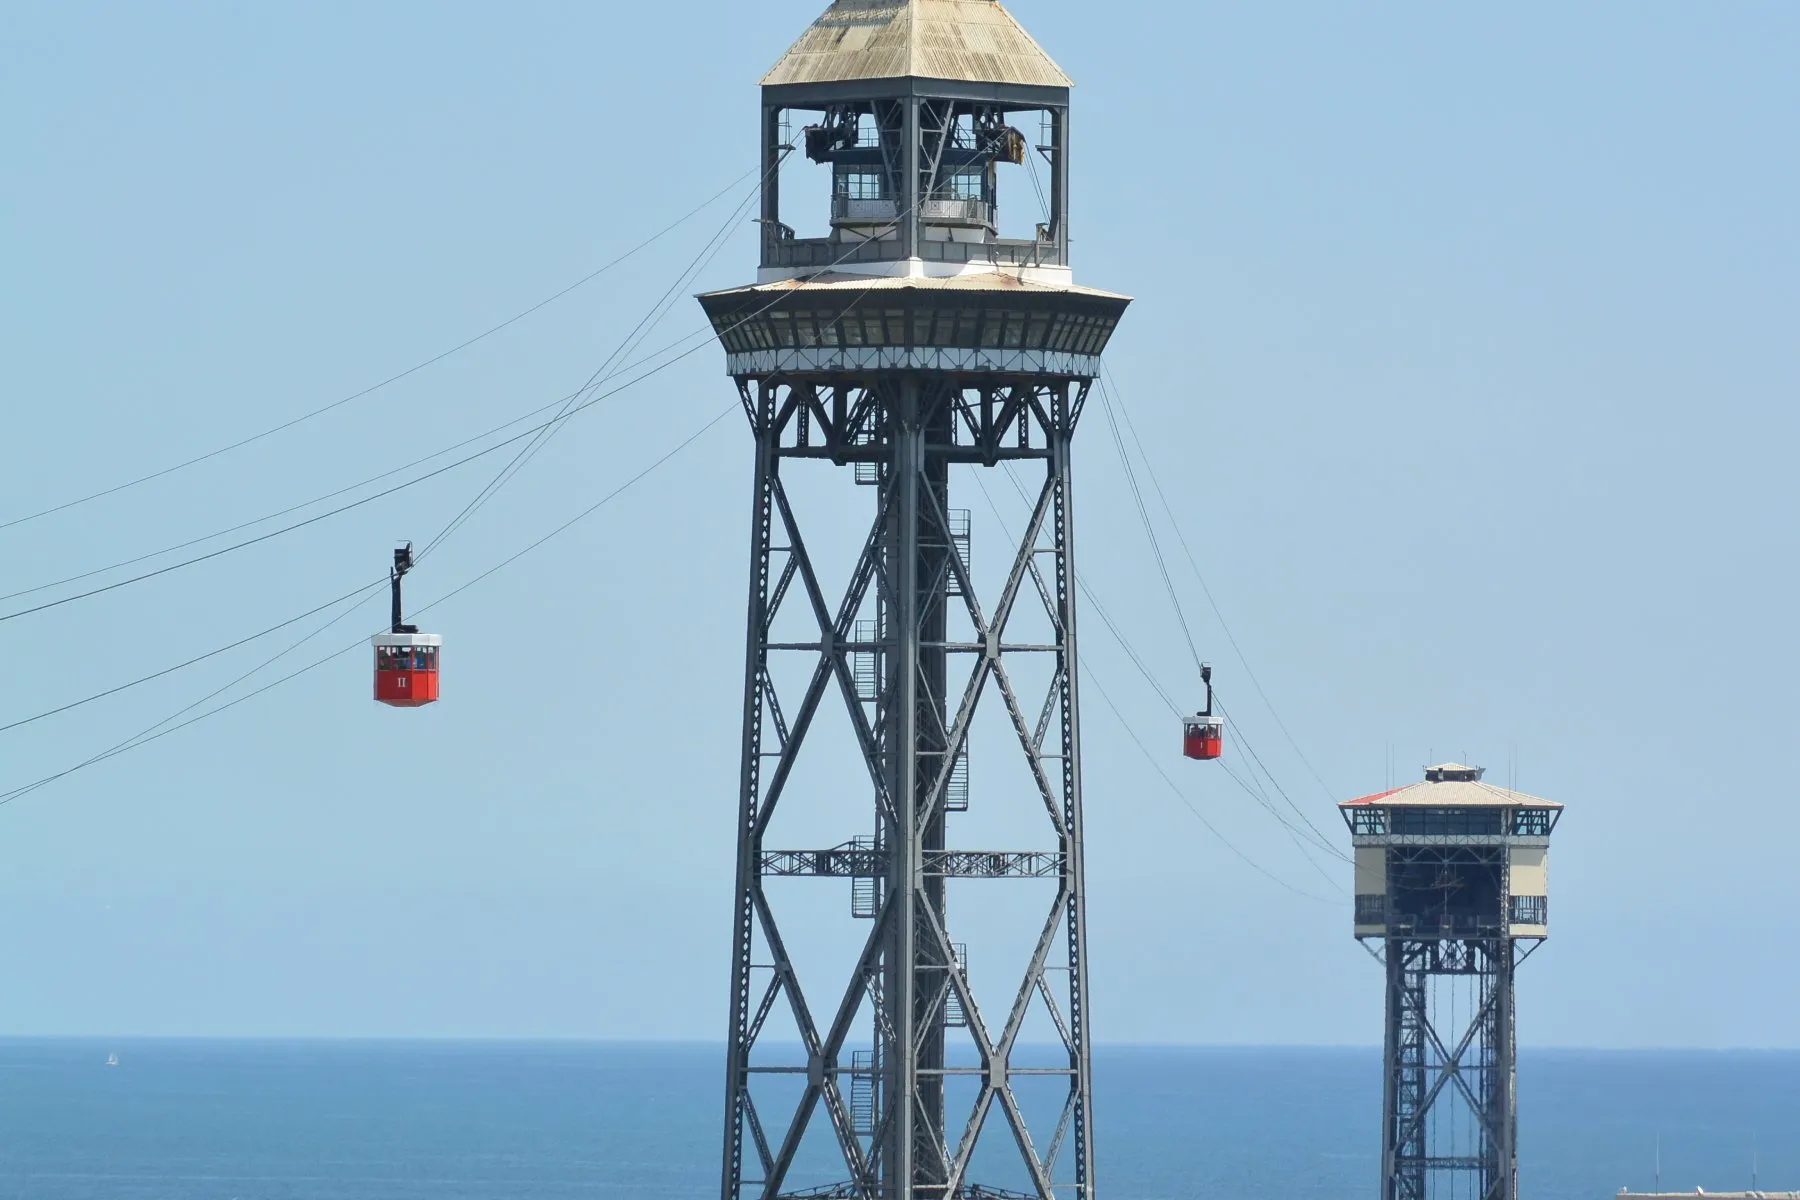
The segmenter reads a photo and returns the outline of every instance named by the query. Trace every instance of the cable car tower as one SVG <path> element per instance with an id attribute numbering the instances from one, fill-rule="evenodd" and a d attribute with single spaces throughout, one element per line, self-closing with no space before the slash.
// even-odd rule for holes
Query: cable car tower
<path id="1" fill-rule="evenodd" d="M 1069 264 L 1069 79 L 999 4 L 966 0 L 837 0 L 762 80 L 760 263 L 757 284 L 702 296 L 755 439 L 750 578 L 722 1190 L 724 1200 L 796 1196 L 915 1200 L 1010 1196 L 1094 1200 L 1070 446 L 1103 350 L 1129 299 L 1073 284 Z M 975 586 L 967 511 L 953 508 L 953 484 L 981 470 L 1003 491 L 1016 471 L 1031 509 L 1019 540 Z M 1006 964 L 969 961 L 958 925 L 1025 879 L 1054 895 Z M 981 740 L 983 797 L 1015 784 L 1035 845 L 968 845 L 956 827 L 972 804 L 968 761 Z M 800 974 L 793 949 L 827 920 L 817 891 L 849 882 L 844 944 L 861 947 L 844 975 Z M 807 536 L 842 528 L 845 512 L 866 513 L 847 574 L 822 573 Z M 831 189 L 792 211 L 781 202 L 782 162 L 797 148 Z M 836 831 L 809 846 L 783 843 L 784 817 L 810 799 Z M 1031 178 L 1047 175 L 1036 227 L 1001 236 L 999 180 L 1010 176 L 1009 202 L 1028 214 L 1038 207 Z M 1027 1025 L 1057 1041 L 1054 1058 L 1014 1062 Z M 824 801 L 789 783 L 821 757 L 831 775 Z"/>
<path id="2" fill-rule="evenodd" d="M 1381 1200 L 1427 1200 L 1474 1195 L 1479 1200 L 1517 1200 L 1517 1122 L 1514 972 L 1547 936 L 1547 852 L 1563 805 L 1482 782 L 1483 768 L 1447 763 L 1425 769 L 1425 781 L 1340 804 L 1354 844 L 1354 936 L 1379 945 L 1387 977 Z"/>

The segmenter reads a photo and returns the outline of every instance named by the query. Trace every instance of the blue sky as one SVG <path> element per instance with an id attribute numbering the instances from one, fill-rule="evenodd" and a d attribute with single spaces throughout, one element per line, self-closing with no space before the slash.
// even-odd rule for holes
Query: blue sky
<path id="1" fill-rule="evenodd" d="M 1314 776 L 1261 703 L 1191 574 L 1175 578 L 1238 725 L 1292 799 L 1337 837 L 1330 801 L 1381 788 L 1390 749 L 1404 777 L 1429 758 L 1468 757 L 1570 807 L 1552 855 L 1552 940 L 1521 975 L 1521 1040 L 1554 1045 L 1800 1046 L 1793 1020 L 1794 800 L 1797 366 L 1800 10 L 1782 3 L 1523 6 L 1138 5 L 1020 0 L 1013 10 L 1075 79 L 1076 278 L 1137 297 L 1108 359 L 1227 623 Z M 423 713 L 376 711 L 360 650 L 213 718 L 0 808 L 0 1028 L 10 1033 L 357 1034 L 715 1038 L 723 1033 L 749 472 L 749 438 L 734 418 L 591 519 L 431 614 L 446 639 L 445 702 Z M 347 395 L 458 343 L 580 278 L 754 167 L 757 77 L 817 12 L 809 0 L 757 5 L 13 6 L 0 13 L 0 101 L 11 115 L 0 204 L 1 521 L 154 470 Z M 1228 852 L 1181 805 L 1091 690 L 1085 714 L 1095 1034 L 1112 1042 L 1365 1043 L 1379 1040 L 1380 975 L 1349 935 L 1346 867 L 1310 864 L 1278 825 L 1219 772 L 1181 762 L 1170 714 L 1090 618 L 1088 665 L 1196 808 L 1284 888 Z M 186 472 L 0 533 L 0 578 L 12 592 L 171 544 L 362 479 L 556 399 L 584 381 L 728 215 L 730 200 L 507 331 L 326 416 Z M 429 538 L 485 481 L 486 461 L 236 555 L 0 626 L 0 725 L 215 648 L 379 577 L 394 538 Z M 731 403 L 720 352 L 709 348 L 578 418 L 413 577 L 417 603 L 442 595 L 592 503 Z M 1168 688 L 1198 691 L 1108 436 L 1092 424 L 1078 458 L 1080 569 Z M 62 769 L 189 704 L 287 643 L 274 639 L 0 738 L 0 787 Z M 752 277 L 754 227 L 737 222 L 690 292 Z M 379 601 L 294 654 L 300 663 L 380 625 Z M 647 343 L 672 341 L 701 324 L 684 300 Z"/>

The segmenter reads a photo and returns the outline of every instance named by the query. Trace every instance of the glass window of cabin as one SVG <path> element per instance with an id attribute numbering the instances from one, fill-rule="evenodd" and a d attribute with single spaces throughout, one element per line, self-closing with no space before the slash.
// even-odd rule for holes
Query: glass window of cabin
<path id="1" fill-rule="evenodd" d="M 1018 348 L 1022 345 L 1025 322 L 1025 315 L 1015 310 L 1008 310 L 1005 315 L 1004 331 L 1001 338 L 1001 344 L 1008 348 Z"/>
<path id="2" fill-rule="evenodd" d="M 1092 354 L 1099 354 L 1110 328 L 1108 322 L 1102 317 L 1091 317 L 1086 339 L 1085 353 Z"/>
<path id="3" fill-rule="evenodd" d="M 946 177 L 938 190 L 938 197 L 948 199 L 979 200 L 983 198 L 984 172 L 978 168 L 954 171 Z"/>
<path id="4" fill-rule="evenodd" d="M 957 311 L 953 345 L 960 347 L 974 347 L 978 344 L 977 339 L 980 317 L 980 310 L 962 309 Z"/>
<path id="5" fill-rule="evenodd" d="M 1026 348 L 1037 349 L 1045 348 L 1047 334 L 1050 322 L 1049 314 L 1042 312 L 1032 312 L 1029 317 L 1029 321 L 1023 343 Z"/>
<path id="6" fill-rule="evenodd" d="M 840 197 L 851 200 L 877 200 L 885 198 L 884 173 L 872 171 L 842 170 L 836 176 L 837 193 Z"/>
<path id="7" fill-rule="evenodd" d="M 1078 354 L 1087 354 L 1087 331 L 1094 323 L 1094 317 L 1081 316 L 1069 318 L 1069 353 Z"/>
<path id="8" fill-rule="evenodd" d="M 1354 835 L 1381 835 L 1386 833 L 1386 812 L 1381 809 L 1357 809 L 1352 814 L 1352 830 Z"/>
<path id="9" fill-rule="evenodd" d="M 990 310 L 984 312 L 979 344 L 985 348 L 997 348 L 1001 343 L 1004 321 L 1004 314 Z"/>
<path id="10" fill-rule="evenodd" d="M 1398 834 L 1409 834 L 1427 836 L 1497 836 L 1503 833 L 1503 809 L 1429 808 L 1399 808 L 1394 810 L 1393 831 Z"/>

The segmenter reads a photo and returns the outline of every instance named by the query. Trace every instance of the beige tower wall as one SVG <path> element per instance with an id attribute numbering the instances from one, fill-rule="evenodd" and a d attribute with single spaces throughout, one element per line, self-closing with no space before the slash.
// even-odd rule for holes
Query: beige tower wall
<path id="1" fill-rule="evenodd" d="M 1354 892 L 1358 895 L 1385 895 L 1387 890 L 1386 873 L 1386 850 L 1382 847 L 1357 847 L 1354 852 L 1354 873 L 1355 881 Z"/>
<path id="2" fill-rule="evenodd" d="M 1547 896 L 1547 848 L 1514 846 L 1510 850 L 1509 873 L 1511 894 L 1522 896 Z"/>

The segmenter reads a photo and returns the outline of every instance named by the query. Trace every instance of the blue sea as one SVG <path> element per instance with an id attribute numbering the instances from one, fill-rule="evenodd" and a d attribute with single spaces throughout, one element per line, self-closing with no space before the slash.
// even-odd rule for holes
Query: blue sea
<path id="1" fill-rule="evenodd" d="M 28 1200 L 300 1200 L 365 1200 L 602 1197 L 693 1199 L 717 1197 L 722 1077 L 720 1049 L 701 1045 L 306 1041 L 0 1040 L 0 1197 Z M 1102 1195 L 1113 1200 L 1373 1196 L 1379 1116 L 1379 1058 L 1373 1050 L 1101 1048 L 1095 1052 L 1096 1130 Z M 1663 1185 L 1670 1190 L 1747 1188 L 1755 1155 L 1763 1188 L 1800 1189 L 1800 1053 L 1598 1052 L 1526 1052 L 1521 1061 L 1522 1193 L 1529 1200 L 1607 1200 L 1622 1186 L 1649 1189 L 1660 1138 Z"/>

